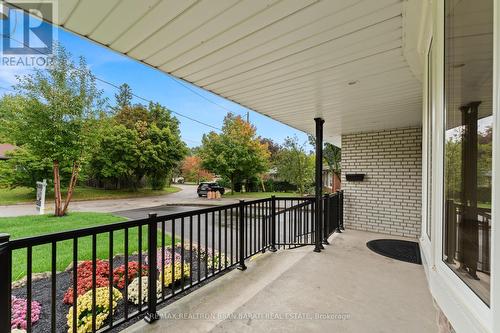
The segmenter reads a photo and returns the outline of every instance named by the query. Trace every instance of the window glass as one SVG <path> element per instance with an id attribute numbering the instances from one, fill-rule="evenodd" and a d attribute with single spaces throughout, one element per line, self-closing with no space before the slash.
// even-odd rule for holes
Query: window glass
<path id="1" fill-rule="evenodd" d="M 428 58 L 427 65 L 428 63 L 427 72 L 427 154 L 427 186 L 426 193 L 427 197 L 426 226 L 426 231 L 429 238 L 431 238 L 432 224 L 432 214 L 431 216 L 432 208 L 432 160 L 433 116 L 433 70 L 432 51 L 433 47 L 431 42 L 430 44 L 427 58 Z"/>
<path id="2" fill-rule="evenodd" d="M 493 35 L 493 0 L 445 0 L 445 143 L 444 170 L 445 174 L 444 203 L 445 207 L 444 224 L 443 260 L 487 305 L 490 301 L 490 263 L 492 164 L 492 133 Z"/>

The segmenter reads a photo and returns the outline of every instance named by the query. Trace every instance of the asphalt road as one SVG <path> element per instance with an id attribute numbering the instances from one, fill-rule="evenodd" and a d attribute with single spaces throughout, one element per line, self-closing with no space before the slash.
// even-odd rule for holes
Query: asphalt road
<path id="1" fill-rule="evenodd" d="M 165 205 L 218 205 L 232 203 L 238 201 L 235 199 L 225 198 L 214 200 L 209 200 L 205 198 L 199 198 L 196 191 L 197 185 L 174 184 L 174 186 L 180 188 L 181 191 L 164 195 L 134 198 L 126 198 L 102 200 L 72 201 L 69 207 L 70 211 L 77 212 L 102 212 L 106 213 L 113 212 L 138 211 L 147 214 L 150 209 L 160 209 L 158 207 Z M 37 214 L 34 203 L 27 204 L 0 205 L 0 217 L 6 217 L 28 215 L 33 215 Z M 53 203 L 46 203 L 46 212 L 49 213 L 53 211 Z M 167 210 L 171 208 L 163 208 Z"/>

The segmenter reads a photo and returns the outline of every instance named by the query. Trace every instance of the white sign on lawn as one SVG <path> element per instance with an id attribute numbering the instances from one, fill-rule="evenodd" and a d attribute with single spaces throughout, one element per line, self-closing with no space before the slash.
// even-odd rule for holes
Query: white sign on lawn
<path id="1" fill-rule="evenodd" d="M 47 184 L 45 179 L 41 182 L 37 181 L 36 206 L 36 208 L 39 213 L 40 214 L 44 214 L 45 206 L 45 200 L 46 188 Z"/>

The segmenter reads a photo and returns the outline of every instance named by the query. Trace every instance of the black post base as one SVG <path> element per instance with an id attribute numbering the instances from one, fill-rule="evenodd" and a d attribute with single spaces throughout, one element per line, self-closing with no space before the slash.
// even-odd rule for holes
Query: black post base
<path id="1" fill-rule="evenodd" d="M 243 264 L 241 264 L 236 268 L 239 270 L 243 271 L 247 269 L 247 266 Z"/>

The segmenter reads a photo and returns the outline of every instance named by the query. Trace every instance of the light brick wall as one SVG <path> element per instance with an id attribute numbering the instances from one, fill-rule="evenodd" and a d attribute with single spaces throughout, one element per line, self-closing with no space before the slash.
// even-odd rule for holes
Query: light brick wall
<path id="1" fill-rule="evenodd" d="M 420 236 L 421 221 L 422 141 L 421 128 L 404 128 L 390 130 L 344 135 L 342 137 L 342 187 L 344 191 L 344 222 L 346 227 L 354 229 L 363 230 L 416 238 Z M 348 182 L 345 177 L 346 173 L 365 173 L 365 179 L 361 182 Z"/>

